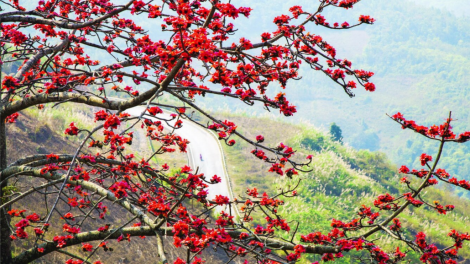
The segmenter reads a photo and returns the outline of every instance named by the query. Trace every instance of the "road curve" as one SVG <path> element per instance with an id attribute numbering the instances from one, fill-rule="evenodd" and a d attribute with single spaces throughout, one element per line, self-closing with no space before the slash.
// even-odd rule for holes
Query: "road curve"
<path id="1" fill-rule="evenodd" d="M 204 173 L 206 180 L 210 180 L 215 175 L 219 176 L 222 180 L 222 182 L 218 184 L 210 184 L 208 188 L 208 199 L 213 200 L 218 195 L 228 196 L 231 200 L 234 198 L 230 186 L 229 178 L 226 170 L 224 158 L 221 146 L 219 141 L 213 133 L 190 121 L 185 119 L 181 128 L 177 129 L 176 133 L 183 138 L 185 138 L 190 142 L 188 145 L 188 154 L 189 165 L 193 170 L 194 173 L 198 168 L 198 173 Z M 139 106 L 124 111 L 133 116 L 140 116 L 145 107 Z M 168 120 L 171 119 L 169 111 L 162 114 L 158 114 L 157 116 Z M 224 210 L 224 207 L 218 205 L 217 210 L 218 211 Z M 146 114 L 146 118 L 157 121 L 158 119 L 150 117 Z M 162 122 L 163 126 L 169 129 L 166 123 Z M 173 125 L 176 120 L 169 122 Z"/>

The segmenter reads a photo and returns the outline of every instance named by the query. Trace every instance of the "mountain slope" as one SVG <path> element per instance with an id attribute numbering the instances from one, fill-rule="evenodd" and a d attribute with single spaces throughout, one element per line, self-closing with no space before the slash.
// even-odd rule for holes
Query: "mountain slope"
<path id="1" fill-rule="evenodd" d="M 389 193 L 396 196 L 407 191 L 400 182 L 401 175 L 397 175 L 397 169 L 383 153 L 364 150 L 357 150 L 332 140 L 330 135 L 307 124 L 290 124 L 265 118 L 255 118 L 243 114 L 231 115 L 224 113 L 232 122 L 243 124 L 241 132 L 249 138 L 253 138 L 262 132 L 268 145 L 273 145 L 281 141 L 296 149 L 298 157 L 304 157 L 308 154 L 315 154 L 309 172 L 301 174 L 293 179 L 276 175 L 268 172 L 269 167 L 249 152 L 253 147 L 240 141 L 233 147 L 225 147 L 229 174 L 235 186 L 235 195 L 243 196 L 247 188 L 257 188 L 260 194 L 264 192 L 274 196 L 281 189 L 286 190 L 287 186 L 293 186 L 301 179 L 297 197 L 283 199 L 286 203 L 280 211 L 294 226 L 299 223 L 299 229 L 295 239 L 299 239 L 300 235 L 320 231 L 325 234 L 331 230 L 330 224 L 333 218 L 344 222 L 352 220 L 363 204 L 373 207 L 373 202 L 379 194 Z M 440 215 L 436 211 L 424 207 L 407 209 L 400 217 L 407 238 L 413 240 L 416 233 L 422 230 L 426 233 L 430 242 L 435 243 L 441 247 L 454 244 L 447 235 L 450 230 L 455 229 L 461 232 L 468 232 L 470 221 L 467 216 L 470 209 L 470 201 L 451 194 L 450 189 L 440 183 L 441 189 L 429 189 L 423 197 L 427 202 L 439 201 L 443 204 L 455 204 L 455 210 L 445 215 Z M 398 246 L 404 250 L 407 246 L 383 237 L 380 246 L 392 251 Z M 361 263 L 353 258 L 360 256 L 354 251 L 350 254 L 334 263 Z M 459 251 L 464 260 L 470 258 L 468 246 Z M 414 253 L 410 253 L 411 263 L 419 263 L 419 259 Z M 308 256 L 304 263 L 315 261 L 318 257 Z M 257 219 L 256 224 L 265 225 L 265 219 Z M 411 179 L 413 184 L 417 184 L 417 179 Z M 387 236 L 384 232 L 376 237 Z M 293 235 L 285 233 L 285 238 Z M 390 214 L 382 212 L 384 217 Z M 357 235 L 363 232 L 351 233 Z"/>

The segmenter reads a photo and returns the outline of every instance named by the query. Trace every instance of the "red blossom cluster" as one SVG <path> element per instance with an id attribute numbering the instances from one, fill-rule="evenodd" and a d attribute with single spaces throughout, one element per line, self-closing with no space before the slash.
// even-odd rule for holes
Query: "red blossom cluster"
<path id="1" fill-rule="evenodd" d="M 417 179 L 421 179 L 420 183 L 417 187 L 413 187 L 413 182 L 404 176 L 399 182 L 405 183 L 411 191 L 397 198 L 388 193 L 379 195 L 373 204 L 382 210 L 387 210 L 398 211 L 391 216 L 396 216 L 400 213 L 409 205 L 417 207 L 424 205 L 430 207 L 440 214 L 445 214 L 450 211 L 454 210 L 455 206 L 451 205 L 443 205 L 438 201 L 434 201 L 433 204 L 426 202 L 420 194 L 422 190 L 438 183 L 439 180 L 465 188 L 469 190 L 470 184 L 465 180 L 459 181 L 453 177 L 445 170 L 440 168 L 434 169 L 436 164 L 432 165 L 431 162 L 438 163 L 441 152 L 438 156 L 437 160 L 433 160 L 432 156 L 424 153 L 420 157 L 421 166 L 428 166 L 429 170 L 419 170 L 414 169 L 410 170 L 407 166 L 400 166 L 399 172 L 405 174 L 415 175 Z M 354 248 L 354 239 L 342 239 L 347 236 L 344 234 L 350 230 L 359 230 L 368 225 L 363 225 L 361 220 L 369 218 L 368 224 L 375 226 L 373 230 L 365 233 L 361 238 L 365 239 L 376 231 L 385 230 L 384 224 L 392 223 L 388 228 L 389 232 L 395 232 L 402 240 L 404 226 L 397 217 L 390 217 L 374 225 L 380 215 L 371 211 L 369 207 L 363 205 L 358 214 L 361 219 L 354 219 L 348 223 L 335 219 L 332 220 L 332 230 L 328 235 L 324 235 L 319 232 L 301 236 L 303 242 L 330 245 L 336 244 L 341 245 L 342 251 L 347 251 Z M 440 249 L 434 244 L 427 244 L 425 232 L 418 232 L 413 243 L 415 247 L 420 253 L 420 260 L 424 262 L 431 262 L 455 264 L 458 257 L 458 249 L 462 247 L 462 242 L 469 239 L 467 234 L 460 234 L 453 229 L 449 234 L 456 242 L 453 247 L 449 247 L 444 249 Z M 445 142 L 450 141 L 460 142 L 460 140 L 451 140 L 454 138 L 449 130 L 451 129 L 450 123 L 451 119 L 447 119 L 446 123 L 440 127 L 435 127 L 437 132 L 428 133 L 429 129 L 425 128 L 421 128 L 414 123 L 404 119 L 401 115 L 396 115 L 392 118 L 403 124 L 404 128 L 408 127 L 430 138 L 434 139 L 437 135 L 441 137 L 441 143 L 440 153 Z M 366 249 L 377 263 L 397 263 L 405 259 L 406 255 L 398 247 L 395 252 L 387 253 L 372 243 L 366 240 L 364 245 L 360 244 L 356 249 Z M 331 261 L 338 257 L 330 253 L 323 255 L 322 260 L 327 261 Z M 403 198 L 403 202 L 399 201 Z"/>
<path id="2" fill-rule="evenodd" d="M 6 76 L 3 78 L 2 85 L 2 90 L 5 89 L 8 91 L 12 90 L 13 92 L 19 85 L 19 80 L 11 76 Z"/>
<path id="3" fill-rule="evenodd" d="M 65 131 L 64 133 L 68 135 L 69 135 L 73 136 L 78 134 L 79 130 L 75 125 L 73 122 L 69 125 L 69 126 Z"/>
<path id="4" fill-rule="evenodd" d="M 378 207 L 381 210 L 395 210 L 397 209 L 397 205 L 394 203 L 395 199 L 394 197 L 387 193 L 386 194 L 382 194 L 378 196 L 376 200 L 374 202 L 374 206 Z"/>
<path id="5" fill-rule="evenodd" d="M 373 224 L 380 214 L 377 212 L 373 213 L 371 210 L 371 208 L 364 205 L 362 205 L 362 208 L 360 208 L 358 213 L 357 213 L 360 217 L 362 219 L 369 218 L 368 222 L 366 222 L 370 225 Z"/>
<path id="6" fill-rule="evenodd" d="M 390 227 L 389 226 L 390 230 L 397 232 L 401 230 L 402 226 L 402 225 L 398 218 L 395 218 L 391 221 L 393 221 L 393 223 Z"/>
<path id="7" fill-rule="evenodd" d="M 420 134 L 421 134 L 429 138 L 435 139 L 438 137 L 442 138 L 448 141 L 454 141 L 460 143 L 466 142 L 466 141 L 470 140 L 470 133 L 469 131 L 461 133 L 457 136 L 453 133 L 451 123 L 452 119 L 448 118 L 445 123 L 439 125 L 433 125 L 429 127 L 424 126 L 416 124 L 416 122 L 412 120 L 408 120 L 404 118 L 403 114 L 399 112 L 391 116 L 392 119 L 401 124 L 403 129 L 409 128 Z"/>
<path id="8" fill-rule="evenodd" d="M 19 117 L 19 114 L 17 113 L 13 113 L 13 114 L 6 117 L 5 122 L 8 123 L 15 123 L 17 118 Z"/>

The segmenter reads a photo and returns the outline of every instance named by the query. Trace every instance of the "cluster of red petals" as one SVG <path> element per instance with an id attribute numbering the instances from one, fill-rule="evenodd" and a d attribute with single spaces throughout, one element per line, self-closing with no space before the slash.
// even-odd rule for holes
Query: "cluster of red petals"
<path id="1" fill-rule="evenodd" d="M 19 117 L 19 114 L 17 113 L 13 113 L 13 114 L 6 117 L 5 120 L 6 123 L 15 123 L 17 118 Z"/>
<path id="2" fill-rule="evenodd" d="M 79 130 L 75 125 L 73 122 L 69 125 L 69 126 L 65 131 L 64 133 L 68 135 L 74 136 L 72 135 L 77 135 Z"/>
<path id="3" fill-rule="evenodd" d="M 374 206 L 378 207 L 381 210 L 393 210 L 397 209 L 397 205 L 392 202 L 395 201 L 395 198 L 391 195 L 387 193 L 387 194 L 380 194 L 374 202 Z"/>
<path id="4" fill-rule="evenodd" d="M 457 142 L 462 143 L 470 140 L 470 133 L 469 131 L 461 133 L 457 136 L 453 133 L 451 124 L 449 123 L 453 120 L 446 120 L 446 122 L 440 125 L 435 125 L 428 127 L 419 125 L 414 121 L 405 119 L 403 115 L 399 112 L 390 117 L 401 124 L 403 129 L 409 128 L 416 132 L 426 136 L 430 138 L 434 138 L 438 137 L 443 138 L 447 140 L 453 140 Z"/>
<path id="5" fill-rule="evenodd" d="M 372 224 L 376 221 L 375 220 L 381 215 L 377 212 L 373 213 L 370 207 L 368 207 L 364 205 L 363 204 L 358 213 L 361 219 L 369 218 L 368 222 L 367 223 L 371 225 Z"/>

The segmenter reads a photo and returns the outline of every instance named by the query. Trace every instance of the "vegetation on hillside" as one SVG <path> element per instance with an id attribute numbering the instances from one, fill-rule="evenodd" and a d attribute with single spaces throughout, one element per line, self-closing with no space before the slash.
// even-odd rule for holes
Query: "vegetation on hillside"
<path id="1" fill-rule="evenodd" d="M 379 194 L 386 193 L 397 195 L 405 190 L 405 186 L 401 184 L 397 169 L 384 153 L 365 150 L 357 150 L 334 140 L 330 134 L 305 123 L 296 125 L 272 120 L 268 118 L 253 118 L 246 114 L 232 114 L 229 119 L 245 124 L 243 132 L 250 137 L 256 136 L 263 127 L 264 137 L 274 142 L 288 139 L 285 143 L 294 146 L 303 157 L 309 153 L 315 155 L 309 172 L 300 174 L 292 179 L 267 174 L 268 167 L 259 165 L 255 156 L 250 154 L 251 146 L 241 143 L 233 147 L 224 147 L 230 177 L 235 186 L 235 193 L 244 197 L 247 188 L 259 187 L 258 192 L 271 194 L 290 185 L 294 185 L 301 179 L 297 197 L 287 200 L 281 213 L 294 223 L 300 223 L 295 240 L 300 240 L 299 235 L 318 231 L 325 233 L 330 231 L 332 218 L 345 222 L 350 220 L 363 204 L 373 208 L 373 202 Z M 407 209 L 400 219 L 404 227 L 409 230 L 406 234 L 411 241 L 418 230 L 425 230 L 433 243 L 444 244 L 451 243 L 451 239 L 446 235 L 453 229 L 465 231 L 470 222 L 467 213 L 470 209 L 470 202 L 466 200 L 459 200 L 455 195 L 449 194 L 448 190 L 439 189 L 427 192 L 423 197 L 430 202 L 439 201 L 443 204 L 455 204 L 455 211 L 442 215 L 433 210 L 422 208 L 417 210 Z M 390 250 L 397 247 L 406 248 L 405 244 L 386 239 L 381 245 Z M 357 253 L 338 260 L 334 263 L 360 263 Z M 470 259 L 470 251 L 466 249 L 460 251 L 464 259 Z M 308 256 L 304 263 L 319 260 L 318 257 Z M 419 257 L 410 252 L 414 264 L 419 262 Z M 377 236 L 387 236 L 383 233 Z M 264 220 L 259 219 L 259 224 Z"/>

